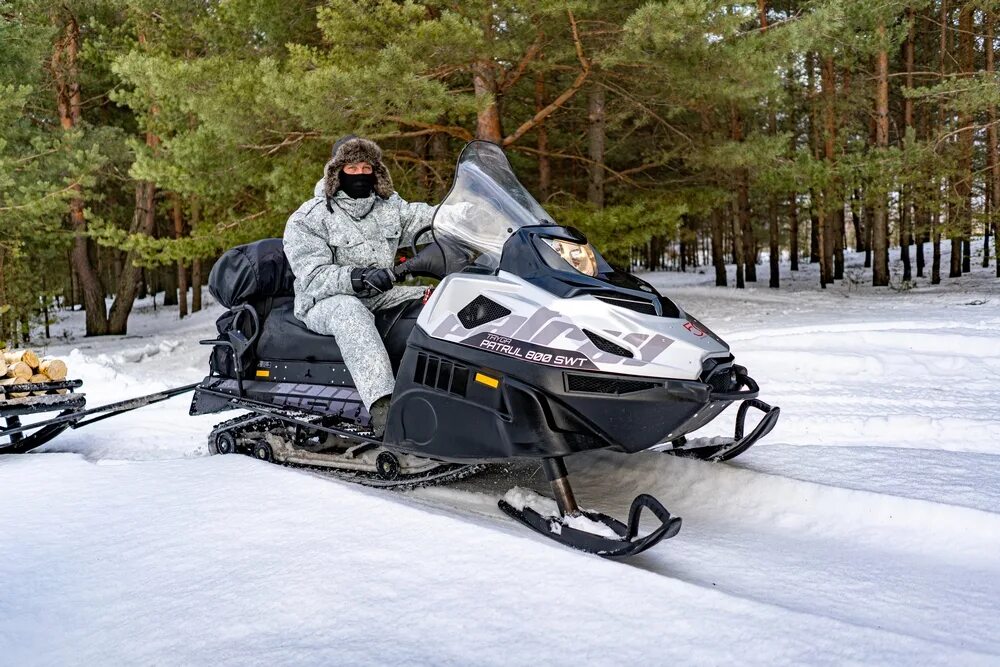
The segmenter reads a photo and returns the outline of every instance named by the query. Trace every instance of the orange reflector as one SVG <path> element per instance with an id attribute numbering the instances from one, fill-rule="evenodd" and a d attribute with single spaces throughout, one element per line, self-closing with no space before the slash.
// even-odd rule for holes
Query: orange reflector
<path id="1" fill-rule="evenodd" d="M 270 376 L 270 374 L 269 370 L 257 370 L 256 373 L 256 377 L 262 377 L 266 378 Z"/>
<path id="2" fill-rule="evenodd" d="M 475 381 L 495 389 L 499 386 L 499 379 L 488 376 L 477 372 L 475 376 Z"/>

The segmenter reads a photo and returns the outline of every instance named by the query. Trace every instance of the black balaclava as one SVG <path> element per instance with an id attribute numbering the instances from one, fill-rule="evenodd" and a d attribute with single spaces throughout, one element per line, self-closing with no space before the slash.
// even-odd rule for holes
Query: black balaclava
<path id="1" fill-rule="evenodd" d="M 373 193 L 376 182 L 376 177 L 374 173 L 364 174 L 349 174 L 342 170 L 338 173 L 340 189 L 353 199 L 363 199 L 369 197 Z"/>

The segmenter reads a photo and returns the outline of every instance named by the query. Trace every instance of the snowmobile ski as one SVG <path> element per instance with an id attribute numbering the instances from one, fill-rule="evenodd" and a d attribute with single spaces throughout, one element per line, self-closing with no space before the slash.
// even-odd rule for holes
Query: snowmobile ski
<path id="1" fill-rule="evenodd" d="M 641 494 L 633 500 L 626 524 L 602 513 L 579 508 L 572 491 L 563 458 L 543 458 L 543 467 L 555 497 L 555 507 L 544 515 L 517 494 L 509 493 L 497 503 L 503 512 L 534 531 L 559 543 L 578 550 L 608 558 L 616 558 L 636 555 L 664 540 L 677 535 L 681 526 L 681 519 L 672 515 L 658 500 L 647 494 Z M 638 535 L 643 509 L 648 509 L 661 524 L 653 531 L 643 536 Z M 516 504 L 509 499 L 518 498 Z"/>
<path id="2" fill-rule="evenodd" d="M 519 509 L 502 499 L 498 503 L 500 510 L 534 531 L 568 547 L 607 558 L 619 558 L 637 555 L 664 540 L 675 536 L 679 532 L 682 521 L 680 517 L 673 517 L 659 501 L 647 494 L 641 494 L 634 499 L 630 509 L 627 525 L 602 513 L 582 510 L 567 516 L 544 516 L 529 506 Z M 581 517 L 610 529 L 618 537 L 613 537 L 575 528 L 571 524 Z M 643 509 L 647 509 L 661 522 L 657 528 L 644 536 L 639 536 L 639 524 Z"/>
<path id="3" fill-rule="evenodd" d="M 780 407 L 772 406 L 758 399 L 750 399 L 742 402 L 737 413 L 734 437 L 721 442 L 716 439 L 710 439 L 709 444 L 702 444 L 702 439 L 687 440 L 684 436 L 673 441 L 672 448 L 660 450 L 665 453 L 688 458 L 694 458 L 715 462 L 728 461 L 743 453 L 759 440 L 769 434 L 776 424 L 780 414 Z M 746 416 L 751 406 L 765 413 L 760 422 L 748 433 L 744 435 Z"/>

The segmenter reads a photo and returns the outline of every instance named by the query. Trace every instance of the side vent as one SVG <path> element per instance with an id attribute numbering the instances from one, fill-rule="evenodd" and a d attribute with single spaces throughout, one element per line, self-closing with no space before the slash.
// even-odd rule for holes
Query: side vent
<path id="1" fill-rule="evenodd" d="M 608 304 L 628 309 L 645 314 L 656 315 L 657 313 L 656 307 L 652 301 L 625 296 L 611 296 L 595 295 L 596 298 Z"/>
<path id="2" fill-rule="evenodd" d="M 585 375 L 566 374 L 566 384 L 568 392 L 583 393 L 592 393 L 618 395 L 628 394 L 651 389 L 660 385 L 656 383 L 647 381 L 609 378 Z"/>
<path id="3" fill-rule="evenodd" d="M 584 328 L 583 332 L 598 349 L 604 352 L 628 358 L 633 358 L 633 353 L 629 350 L 618 345 L 613 342 L 602 337 Z"/>
<path id="4" fill-rule="evenodd" d="M 460 310 L 457 315 L 462 325 L 467 329 L 472 329 L 483 324 L 505 317 L 511 314 L 510 310 L 484 296 L 480 295 Z"/>
<path id="5" fill-rule="evenodd" d="M 424 353 L 418 353 L 415 368 L 414 379 L 415 383 L 459 396 L 465 397 L 469 378 L 469 368 L 435 356 Z"/>

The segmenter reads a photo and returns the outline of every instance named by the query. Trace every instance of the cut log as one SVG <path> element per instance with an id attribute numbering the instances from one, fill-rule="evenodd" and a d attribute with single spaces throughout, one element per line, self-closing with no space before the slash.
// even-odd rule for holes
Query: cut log
<path id="1" fill-rule="evenodd" d="M 43 384 L 49 382 L 50 380 L 47 375 L 41 374 L 34 374 L 29 378 L 29 382 L 33 384 Z M 48 392 L 44 390 L 32 392 L 32 394 L 37 396 L 44 395 Z"/>
<path id="2" fill-rule="evenodd" d="M 65 380 L 68 371 L 66 363 L 59 359 L 49 359 L 41 361 L 38 371 L 49 379 L 55 381 Z"/>
<path id="3" fill-rule="evenodd" d="M 5 376 L 19 379 L 22 381 L 26 381 L 34 374 L 32 369 L 28 364 L 18 361 L 9 365 Z"/>
<path id="4" fill-rule="evenodd" d="M 29 349 L 23 349 L 10 352 L 5 352 L 3 356 L 7 364 L 12 364 L 18 362 L 23 362 L 33 369 L 37 369 L 40 363 L 40 359 L 35 352 Z"/>
<path id="5" fill-rule="evenodd" d="M 7 386 L 25 383 L 24 379 L 16 378 L 4 378 L 0 380 L 0 386 Z M 2 401 L 4 397 L 15 398 L 22 398 L 29 394 L 25 392 L 20 392 L 8 394 L 0 392 L 0 401 Z"/>
<path id="6" fill-rule="evenodd" d="M 7 365 L 5 360 L 0 356 L 0 378 L 6 376 L 7 372 Z"/>

